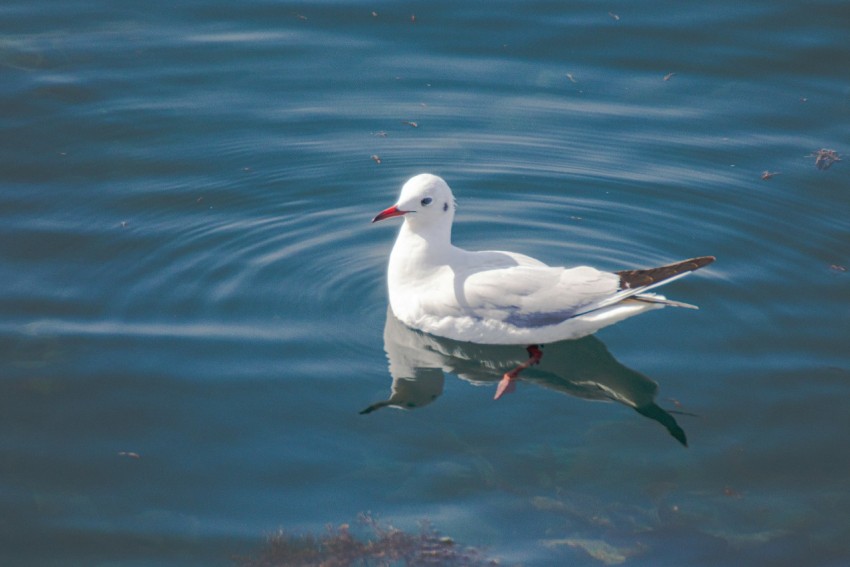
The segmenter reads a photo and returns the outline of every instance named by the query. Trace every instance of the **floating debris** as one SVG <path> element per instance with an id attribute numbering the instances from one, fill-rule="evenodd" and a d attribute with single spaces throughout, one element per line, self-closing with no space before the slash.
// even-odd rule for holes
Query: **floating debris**
<path id="1" fill-rule="evenodd" d="M 836 272 L 847 272 L 848 268 L 842 265 L 838 264 L 832 264 L 831 266 L 830 264 L 830 269 Z"/>
<path id="2" fill-rule="evenodd" d="M 737 530 L 728 530 L 708 529 L 704 532 L 710 536 L 724 540 L 733 548 L 749 547 L 766 544 L 774 540 L 788 535 L 788 530 L 777 529 L 754 532 L 749 532 Z"/>
<path id="3" fill-rule="evenodd" d="M 410 126 L 414 128 L 418 128 L 418 123 L 413 121 L 402 121 L 403 124 Z"/>
<path id="4" fill-rule="evenodd" d="M 827 170 L 835 162 L 842 161 L 838 153 L 834 150 L 822 148 L 811 154 L 807 157 L 816 157 L 815 165 L 820 170 Z"/>
<path id="5" fill-rule="evenodd" d="M 371 159 L 377 164 L 381 164 L 381 159 L 377 154 L 373 154 L 372 156 L 371 154 Z"/>
<path id="6" fill-rule="evenodd" d="M 743 497 L 742 493 L 726 485 L 723 490 L 724 496 L 735 499 L 742 499 Z"/>
<path id="7" fill-rule="evenodd" d="M 415 14 L 411 14 L 410 18 L 410 22 L 413 24 L 417 23 L 416 22 L 416 16 Z"/>
<path id="8" fill-rule="evenodd" d="M 374 132 L 372 135 L 377 137 L 381 137 L 385 138 L 388 135 L 386 131 L 376 131 L 378 132 Z"/>
<path id="9" fill-rule="evenodd" d="M 635 554 L 638 550 L 616 547 L 602 540 L 598 539 L 565 538 L 567 539 L 544 540 L 542 544 L 553 549 L 564 546 L 584 550 L 588 555 L 606 565 L 618 565 L 626 562 L 629 556 Z"/>
<path id="10" fill-rule="evenodd" d="M 618 21 L 620 20 L 620 16 L 617 14 L 612 12 L 608 12 L 608 14 L 613 20 Z"/>
<path id="11" fill-rule="evenodd" d="M 568 73 L 567 72 L 566 77 L 573 83 L 577 83 L 577 81 L 573 75 L 574 74 Z"/>
<path id="12" fill-rule="evenodd" d="M 365 540 L 355 536 L 347 523 L 336 527 L 328 527 L 324 535 L 317 537 L 313 535 L 294 536 L 281 531 L 271 536 L 259 555 L 251 557 L 239 557 L 234 560 L 241 567 L 272 567 L 297 565 L 303 567 L 365 565 L 436 565 L 472 567 L 498 565 L 497 561 L 484 558 L 478 550 L 456 544 L 452 538 L 440 535 L 427 525 L 423 526 L 419 533 L 409 533 L 390 527 L 384 527 L 369 516 L 362 516 L 359 521 L 372 532 L 372 537 Z"/>
<path id="13" fill-rule="evenodd" d="M 761 177 L 762 180 L 768 180 L 775 176 L 775 175 L 779 175 L 779 172 L 771 172 L 767 170 L 766 170 L 762 172 Z"/>
<path id="14" fill-rule="evenodd" d="M 139 459 L 141 458 L 139 454 L 135 452 L 121 451 L 117 453 L 118 456 L 123 457 L 135 459 Z"/>
<path id="15" fill-rule="evenodd" d="M 378 13 L 376 11 L 372 11 L 371 13 L 372 17 L 378 17 Z"/>
<path id="16" fill-rule="evenodd" d="M 676 75 L 678 73 L 672 72 L 671 72 L 667 74 L 663 77 L 664 82 L 665 81 L 669 81 L 672 77 Z"/>

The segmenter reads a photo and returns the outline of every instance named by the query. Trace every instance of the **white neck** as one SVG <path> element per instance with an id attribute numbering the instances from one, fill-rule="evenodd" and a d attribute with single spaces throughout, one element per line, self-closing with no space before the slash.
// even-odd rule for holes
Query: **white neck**
<path id="1" fill-rule="evenodd" d="M 454 248 L 451 243 L 451 218 L 447 216 L 444 222 L 430 223 L 426 225 L 417 224 L 414 219 L 406 219 L 401 227 L 390 257 L 389 272 L 390 278 L 399 277 L 403 278 L 407 275 L 436 268 L 449 262 L 453 254 Z"/>

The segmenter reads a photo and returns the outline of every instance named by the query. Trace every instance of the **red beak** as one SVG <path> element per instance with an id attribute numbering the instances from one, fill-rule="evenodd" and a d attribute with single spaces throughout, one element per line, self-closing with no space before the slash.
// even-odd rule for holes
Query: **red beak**
<path id="1" fill-rule="evenodd" d="M 380 221 L 388 218 L 405 215 L 408 211 L 399 210 L 397 206 L 393 206 L 384 210 L 377 215 L 373 218 L 372 223 Z"/>

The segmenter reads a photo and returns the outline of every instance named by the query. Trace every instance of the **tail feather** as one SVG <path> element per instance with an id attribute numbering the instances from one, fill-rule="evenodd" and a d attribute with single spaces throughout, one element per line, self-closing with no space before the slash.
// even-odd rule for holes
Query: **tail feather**
<path id="1" fill-rule="evenodd" d="M 620 278 L 620 291 L 600 301 L 589 306 L 584 310 L 572 316 L 576 317 L 594 312 L 629 299 L 653 303 L 660 303 L 682 307 L 696 308 L 696 306 L 668 300 L 662 296 L 646 293 L 651 290 L 685 276 L 694 271 L 709 264 L 716 259 L 712 256 L 703 256 L 660 267 L 642 270 L 631 270 L 615 272 Z"/>
<path id="2" fill-rule="evenodd" d="M 652 293 L 641 293 L 631 297 L 630 300 L 640 301 L 648 303 L 656 303 L 668 306 L 692 309 L 697 310 L 700 308 L 695 305 L 668 299 L 666 297 Z"/>

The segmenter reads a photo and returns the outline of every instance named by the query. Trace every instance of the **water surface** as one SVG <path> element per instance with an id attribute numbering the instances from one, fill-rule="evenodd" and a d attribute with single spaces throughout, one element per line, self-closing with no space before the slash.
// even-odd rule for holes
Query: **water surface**
<path id="1" fill-rule="evenodd" d="M 508 564 L 847 564 L 850 418 L 848 166 L 845 159 L 819 171 L 811 154 L 823 148 L 850 153 L 850 14 L 844 2 L 547 2 L 157 2 L 144 5 L 96 1 L 6 2 L 0 10 L 0 151 L 0 557 L 5 565 L 229 565 L 233 555 L 253 553 L 275 529 L 315 533 L 369 511 L 389 524 L 412 530 L 421 521 Z M 459 201 L 454 241 L 463 247 L 512 249 L 551 263 L 618 270 L 713 253 L 719 261 L 664 291 L 702 309 L 653 312 L 551 351 L 561 353 L 498 402 L 491 400 L 501 366 L 523 358 L 522 348 L 480 349 L 397 332 L 420 361 L 399 371 L 383 333 L 387 320 L 384 272 L 396 227 L 368 224 L 374 214 L 392 204 L 403 181 L 426 170 L 446 177 Z M 394 393 L 414 391 L 415 409 L 358 412 Z M 687 448 L 674 435 L 666 414 L 684 432 Z"/>

